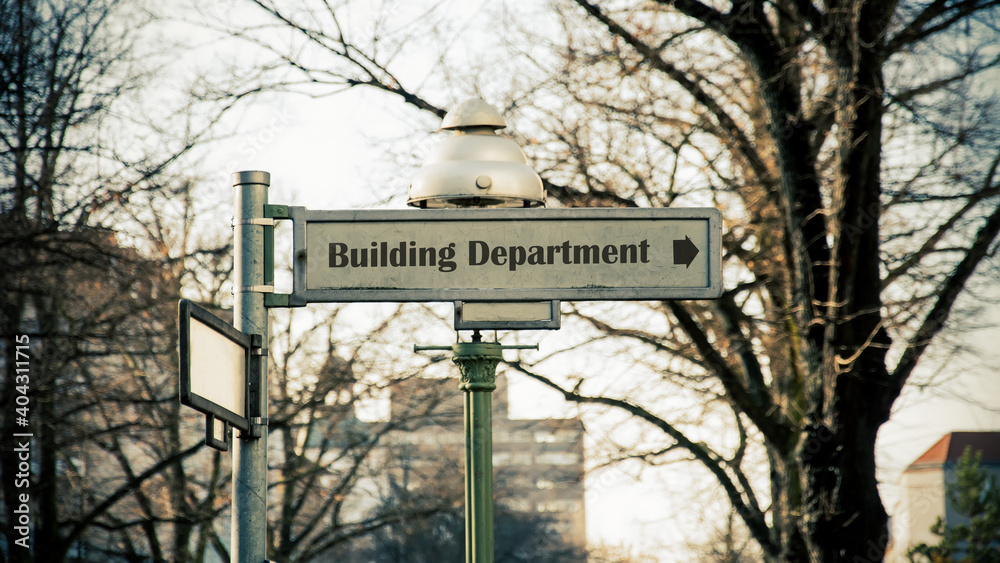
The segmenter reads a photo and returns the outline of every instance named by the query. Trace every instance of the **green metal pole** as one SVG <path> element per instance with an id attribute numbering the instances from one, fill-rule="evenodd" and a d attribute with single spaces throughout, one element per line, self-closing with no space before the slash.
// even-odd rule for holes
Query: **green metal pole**
<path id="1" fill-rule="evenodd" d="M 538 345 L 518 345 L 504 346 L 496 342 L 488 343 L 481 342 L 481 334 L 476 330 L 471 343 L 456 343 L 450 346 L 414 346 L 414 351 L 439 350 L 452 350 L 454 362 L 461 372 L 461 388 L 465 394 L 464 401 L 464 418 L 466 459 L 465 474 L 465 541 L 466 563 L 492 563 L 494 559 L 494 526 L 492 444 L 492 392 L 495 388 L 496 367 L 502 359 L 502 349 L 538 349 Z"/>
<path id="2" fill-rule="evenodd" d="M 264 208 L 267 203 L 270 174 L 262 171 L 245 171 L 232 174 L 235 193 L 234 242 L 235 328 L 245 333 L 261 335 L 262 348 L 251 360 L 259 364 L 259 369 L 252 369 L 248 392 L 248 416 L 253 426 L 250 435 L 242 435 L 233 441 L 233 486 L 231 548 L 231 561 L 235 563 L 262 563 L 266 558 L 266 504 L 267 434 L 266 425 L 267 401 L 267 361 L 268 317 L 264 302 L 265 259 L 264 244 Z"/>
<path id="3" fill-rule="evenodd" d="M 465 493 L 466 508 L 465 513 L 466 563 L 492 563 L 494 559 L 493 508 L 492 425 L 492 391 L 496 388 L 495 381 L 496 367 L 502 359 L 501 346 L 497 343 L 472 342 L 453 344 L 454 361 L 461 373 L 461 388 L 464 392 L 464 419 L 466 456 Z"/>

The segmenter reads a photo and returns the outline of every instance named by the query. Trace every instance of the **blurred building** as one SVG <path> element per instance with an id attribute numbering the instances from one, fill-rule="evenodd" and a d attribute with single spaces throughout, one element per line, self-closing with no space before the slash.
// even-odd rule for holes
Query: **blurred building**
<path id="1" fill-rule="evenodd" d="M 321 489 L 331 491 L 348 480 L 353 484 L 343 492 L 342 520 L 361 521 L 380 511 L 406 509 L 418 516 L 412 524 L 391 525 L 335 554 L 344 562 L 369 561 L 381 542 L 393 541 L 393 548 L 412 552 L 437 549 L 427 544 L 442 540 L 460 551 L 443 557 L 461 556 L 462 515 L 464 484 L 465 434 L 463 424 L 464 394 L 457 379 L 432 379 L 416 378 L 392 383 L 388 420 L 376 422 L 361 421 L 356 417 L 333 413 L 310 431 L 299 431 L 296 448 L 322 468 L 317 481 Z M 511 419 L 508 410 L 507 378 L 497 375 L 497 389 L 492 393 L 493 411 L 492 427 L 495 497 L 495 542 L 499 560 L 536 560 L 522 553 L 544 554 L 544 561 L 574 563 L 586 561 L 583 424 L 580 419 Z M 449 529 L 456 526 L 457 538 L 431 539 L 443 520 Z M 521 555 L 500 556 L 504 549 L 522 551 Z M 365 459 L 342 454 L 346 451 L 360 451 Z M 370 444 L 370 448 L 358 448 L 358 444 Z"/>
<path id="2" fill-rule="evenodd" d="M 981 467 L 1000 478 L 1000 432 L 952 432 L 943 437 L 907 467 L 900 478 L 900 498 L 891 522 L 891 544 L 885 561 L 891 563 L 908 561 L 907 552 L 913 547 L 922 543 L 933 545 L 942 539 L 931 532 L 931 528 L 940 517 L 947 526 L 968 521 L 957 513 L 948 498 L 947 487 L 956 482 L 955 468 L 958 460 L 968 447 L 982 454 Z"/>
<path id="3" fill-rule="evenodd" d="M 586 546 L 583 425 L 579 418 L 557 419 L 513 419 L 509 417 L 506 377 L 497 376 L 497 389 L 493 393 L 493 459 L 495 475 L 495 496 L 497 509 L 539 517 L 566 543 L 581 552 Z M 441 479 L 449 479 L 459 486 L 463 483 L 465 437 L 463 425 L 463 395 L 457 379 L 412 379 L 393 386 L 389 424 L 396 427 L 386 436 L 390 457 L 397 461 L 392 465 L 393 479 L 410 492 L 440 487 Z M 441 475 L 441 467 L 451 468 L 451 475 Z"/>

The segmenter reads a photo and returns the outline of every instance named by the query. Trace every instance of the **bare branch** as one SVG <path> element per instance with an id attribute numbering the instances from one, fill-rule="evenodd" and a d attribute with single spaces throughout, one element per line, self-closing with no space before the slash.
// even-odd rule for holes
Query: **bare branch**
<path id="1" fill-rule="evenodd" d="M 890 382 L 895 393 L 899 393 L 924 353 L 935 337 L 944 327 L 958 298 L 978 266 L 989 255 L 989 251 L 1000 233 L 1000 204 L 998 204 L 977 233 L 972 244 L 961 261 L 956 266 L 953 272 L 938 289 L 936 300 L 924 318 L 921 325 L 908 341 L 900 359 L 890 376 Z M 992 179 L 1000 161 L 999 157 L 994 161 L 991 173 L 987 179 L 988 185 L 992 184 Z"/>
<path id="2" fill-rule="evenodd" d="M 579 403 L 603 405 L 624 411 L 650 424 L 664 432 L 680 447 L 687 451 L 711 473 L 726 493 L 734 508 L 746 524 L 755 538 L 768 553 L 777 554 L 778 548 L 771 543 L 767 525 L 762 512 L 754 509 L 756 501 L 749 500 L 754 494 L 752 490 L 746 490 L 732 480 L 726 471 L 723 459 L 706 444 L 692 441 L 678 429 L 665 420 L 642 407 L 626 400 L 602 396 L 594 396 L 584 395 L 574 390 L 565 389 L 546 377 L 528 369 L 519 362 L 507 362 L 512 368 L 561 393 L 566 400 Z"/>
<path id="3" fill-rule="evenodd" d="M 959 22 L 966 20 L 970 15 L 987 10 L 1000 4 L 997 0 L 961 0 L 953 3 L 946 0 L 934 0 L 916 15 L 903 28 L 887 41 L 885 50 L 889 53 L 896 53 L 913 44 L 950 28 Z"/>

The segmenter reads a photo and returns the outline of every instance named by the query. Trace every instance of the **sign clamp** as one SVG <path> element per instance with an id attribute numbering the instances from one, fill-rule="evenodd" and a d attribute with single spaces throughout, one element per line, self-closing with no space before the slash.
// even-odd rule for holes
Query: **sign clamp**
<path id="1" fill-rule="evenodd" d="M 274 293 L 274 229 L 278 221 L 291 219 L 289 212 L 290 207 L 286 205 L 265 204 L 263 213 L 264 217 L 246 220 L 243 224 L 260 225 L 264 227 L 263 253 L 264 257 L 264 277 L 263 284 L 242 289 L 242 291 L 264 293 L 264 307 L 269 308 L 290 307 L 288 294 Z"/>
<path id="2" fill-rule="evenodd" d="M 218 420 L 222 425 L 222 430 L 223 440 L 218 439 L 215 434 L 215 425 L 216 419 L 214 415 L 206 413 L 206 426 L 205 445 L 214 449 L 224 452 L 229 451 L 231 444 L 231 429 L 229 423 L 223 420 Z"/>

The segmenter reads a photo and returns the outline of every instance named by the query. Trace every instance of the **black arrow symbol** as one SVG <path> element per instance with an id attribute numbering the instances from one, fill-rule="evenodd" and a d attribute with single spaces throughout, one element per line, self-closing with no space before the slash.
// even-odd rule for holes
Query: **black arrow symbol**
<path id="1" fill-rule="evenodd" d="M 690 266 L 699 252 L 698 248 L 693 243 L 687 235 L 684 240 L 673 240 L 674 264 L 684 264 L 686 268 Z"/>

